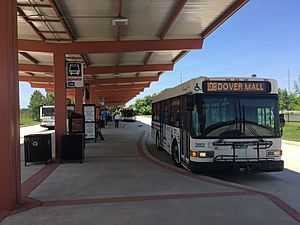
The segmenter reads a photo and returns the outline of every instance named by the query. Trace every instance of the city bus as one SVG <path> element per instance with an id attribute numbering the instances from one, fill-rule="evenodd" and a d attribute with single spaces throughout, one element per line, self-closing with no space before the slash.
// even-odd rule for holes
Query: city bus
<path id="1" fill-rule="evenodd" d="M 55 123 L 54 106 L 41 106 L 40 109 L 40 126 L 43 127 L 50 129 L 54 129 Z"/>
<path id="2" fill-rule="evenodd" d="M 55 117 L 54 106 L 41 106 L 40 109 L 40 126 L 43 127 L 50 129 L 54 129 L 55 127 Z M 75 110 L 75 105 L 68 105 L 66 109 L 67 109 L 67 117 L 70 112 L 74 112 Z"/>
<path id="3" fill-rule="evenodd" d="M 152 107 L 152 125 L 151 134 L 155 141 L 157 149 L 163 149 L 170 154 L 175 165 L 185 167 L 193 172 L 227 170 L 271 172 L 272 171 L 283 171 L 284 163 L 282 159 L 281 138 L 278 103 L 278 89 L 277 82 L 272 79 L 262 79 L 254 77 L 248 78 L 209 78 L 201 77 L 186 82 L 180 85 L 162 92 L 153 98 Z"/>
<path id="4" fill-rule="evenodd" d="M 136 114 L 134 110 L 129 108 L 123 108 L 121 111 L 121 117 L 122 121 L 135 121 L 136 119 Z"/>

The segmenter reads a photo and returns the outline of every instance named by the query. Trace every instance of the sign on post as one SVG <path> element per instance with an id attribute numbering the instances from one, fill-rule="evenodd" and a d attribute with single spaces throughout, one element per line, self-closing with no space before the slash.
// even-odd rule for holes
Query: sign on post
<path id="1" fill-rule="evenodd" d="M 67 87 L 70 88 L 82 87 L 84 86 L 83 77 L 83 64 L 79 62 L 66 62 L 66 73 Z"/>
<path id="2" fill-rule="evenodd" d="M 95 104 L 84 104 L 83 107 L 83 113 L 85 120 L 85 139 L 95 139 L 96 142 L 96 108 Z"/>

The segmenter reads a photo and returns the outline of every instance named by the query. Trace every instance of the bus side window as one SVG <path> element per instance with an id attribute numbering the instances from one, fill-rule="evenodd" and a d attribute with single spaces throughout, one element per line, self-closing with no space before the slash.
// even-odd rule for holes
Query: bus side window
<path id="1" fill-rule="evenodd" d="M 179 97 L 172 99 L 171 104 L 171 125 L 177 127 L 179 127 L 180 123 L 180 101 Z"/>

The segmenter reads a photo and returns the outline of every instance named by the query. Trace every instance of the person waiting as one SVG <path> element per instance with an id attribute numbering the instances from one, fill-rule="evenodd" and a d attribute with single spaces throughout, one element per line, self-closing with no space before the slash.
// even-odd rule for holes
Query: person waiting
<path id="1" fill-rule="evenodd" d="M 116 114 L 114 117 L 115 123 L 115 128 L 119 128 L 120 115 L 117 113 Z"/>

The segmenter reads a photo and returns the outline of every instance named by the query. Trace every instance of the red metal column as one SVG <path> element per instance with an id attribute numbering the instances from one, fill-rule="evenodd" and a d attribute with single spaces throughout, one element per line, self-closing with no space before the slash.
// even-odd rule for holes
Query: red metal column
<path id="1" fill-rule="evenodd" d="M 95 87 L 90 86 L 90 104 L 96 104 L 96 99 L 95 101 L 96 95 L 96 91 Z"/>
<path id="2" fill-rule="evenodd" d="M 83 101 L 82 90 L 84 89 L 80 88 L 75 88 L 75 112 L 78 113 L 82 114 L 82 107 Z"/>
<path id="3" fill-rule="evenodd" d="M 0 104 L 0 127 L 0 141 L 1 145 L 0 150 L 0 217 L 16 206 L 21 199 L 20 159 L 19 130 L 19 101 L 18 78 L 17 37 L 17 23 L 16 0 L 1 0 L 0 15 L 0 28 L 1 32 L 0 41 Z"/>
<path id="4" fill-rule="evenodd" d="M 65 61 L 65 53 L 61 52 L 55 52 L 53 53 L 54 63 L 54 84 L 55 106 L 55 131 L 56 155 L 56 159 L 60 161 L 61 157 L 61 135 L 65 134 L 66 132 L 66 90 Z"/>

